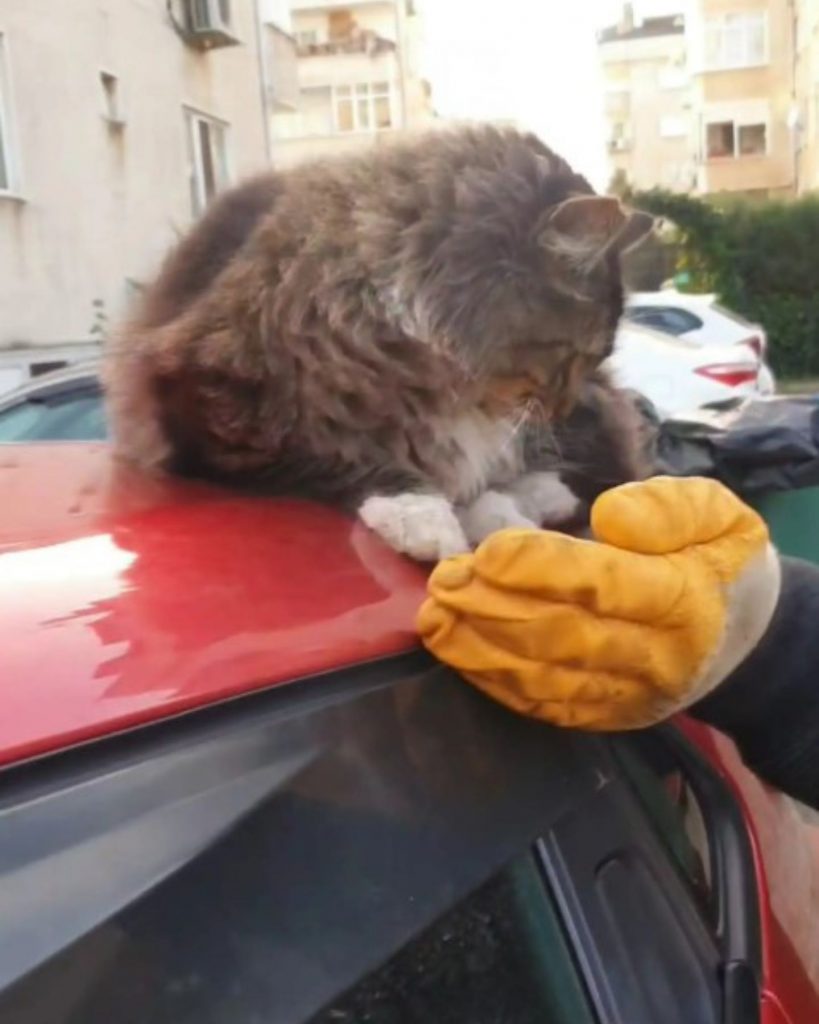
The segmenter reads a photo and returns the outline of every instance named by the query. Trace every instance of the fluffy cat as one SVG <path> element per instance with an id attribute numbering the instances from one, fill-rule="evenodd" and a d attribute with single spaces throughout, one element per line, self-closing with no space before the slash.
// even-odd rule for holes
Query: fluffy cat
<path id="1" fill-rule="evenodd" d="M 148 468 L 346 503 L 395 548 L 423 561 L 461 552 L 499 526 L 564 523 L 576 513 L 578 499 L 553 470 L 562 455 L 537 442 L 528 473 L 524 448 L 545 433 L 533 425 L 565 417 L 583 390 L 606 387 L 588 377 L 610 352 L 623 303 L 619 256 L 651 230 L 651 217 L 624 210 L 616 199 L 596 196 L 583 178 L 533 136 L 487 126 L 435 133 L 345 158 L 267 174 L 222 195 L 169 256 L 134 317 L 113 344 L 104 376 L 118 452 Z"/>

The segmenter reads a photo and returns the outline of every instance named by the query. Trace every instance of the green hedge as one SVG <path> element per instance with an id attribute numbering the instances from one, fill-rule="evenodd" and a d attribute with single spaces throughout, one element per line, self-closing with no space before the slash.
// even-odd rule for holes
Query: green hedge
<path id="1" fill-rule="evenodd" d="M 685 290 L 716 292 L 724 304 L 765 327 L 769 337 L 771 364 L 781 377 L 819 376 L 819 197 L 809 196 L 791 201 L 707 200 L 658 190 L 629 194 L 630 203 L 671 221 L 676 228 L 677 270 L 689 272 Z"/>

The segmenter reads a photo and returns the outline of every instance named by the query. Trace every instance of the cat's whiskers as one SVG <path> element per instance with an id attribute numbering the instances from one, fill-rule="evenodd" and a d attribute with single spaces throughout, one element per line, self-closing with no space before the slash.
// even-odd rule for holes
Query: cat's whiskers
<path id="1" fill-rule="evenodd" d="M 525 405 L 515 418 L 507 421 L 508 429 L 499 450 L 499 455 L 506 455 L 515 442 L 527 420 L 527 408 Z"/>
<path id="2" fill-rule="evenodd" d="M 564 452 L 562 448 L 556 432 L 552 423 L 548 421 L 543 424 L 543 429 L 547 436 L 551 450 L 559 460 L 564 460 Z"/>

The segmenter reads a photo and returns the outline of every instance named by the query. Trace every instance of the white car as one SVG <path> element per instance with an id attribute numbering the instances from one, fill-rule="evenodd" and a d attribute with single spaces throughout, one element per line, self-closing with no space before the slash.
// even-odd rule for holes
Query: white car
<path id="1" fill-rule="evenodd" d="M 745 319 L 720 305 L 713 294 L 685 294 L 669 288 L 656 292 L 633 293 L 627 299 L 624 317 L 630 321 L 703 346 L 750 345 L 763 363 L 758 383 L 759 394 L 772 394 L 775 390 L 774 376 L 766 362 L 767 338 L 764 328 Z"/>
<path id="2" fill-rule="evenodd" d="M 0 396 L 0 444 L 10 442 L 61 441 L 94 441 L 107 439 L 107 428 L 103 397 L 98 375 L 99 367 L 96 361 L 74 364 L 35 378 L 13 390 Z"/>
<path id="3" fill-rule="evenodd" d="M 733 398 L 760 395 L 758 380 L 764 366 L 756 350 L 748 344 L 709 345 L 703 346 L 624 321 L 618 331 L 614 353 L 606 362 L 616 384 L 640 392 L 652 402 L 662 418 L 688 412 L 707 404 Z"/>

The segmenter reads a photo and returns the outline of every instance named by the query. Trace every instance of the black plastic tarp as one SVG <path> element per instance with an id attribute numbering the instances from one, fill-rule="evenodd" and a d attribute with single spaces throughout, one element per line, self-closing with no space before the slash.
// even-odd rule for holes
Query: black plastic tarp
<path id="1" fill-rule="evenodd" d="M 656 427 L 655 448 L 656 472 L 678 476 L 706 476 L 718 479 L 736 492 L 746 495 L 757 495 L 767 492 L 819 486 L 819 395 L 807 396 L 775 396 L 728 403 L 698 410 L 689 415 L 665 420 Z"/>

